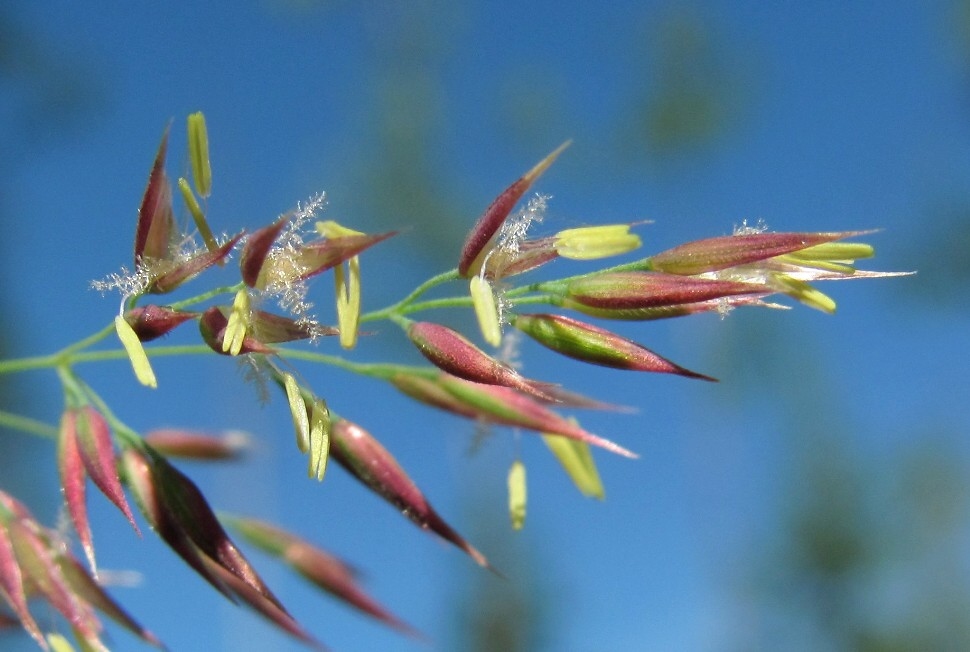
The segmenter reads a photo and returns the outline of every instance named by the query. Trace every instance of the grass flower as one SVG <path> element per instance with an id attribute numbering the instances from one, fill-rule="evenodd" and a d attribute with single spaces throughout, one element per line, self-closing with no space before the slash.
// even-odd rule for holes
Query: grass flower
<path id="1" fill-rule="evenodd" d="M 328 552 L 287 531 L 259 520 L 250 518 L 232 518 L 227 522 L 245 539 L 265 552 L 278 558 L 290 566 L 305 579 L 360 612 L 412 637 L 418 635 L 416 631 L 369 596 L 360 586 L 356 577 L 356 571 L 346 563 Z"/>
<path id="2" fill-rule="evenodd" d="M 470 277 L 480 272 L 481 264 L 488 252 L 489 244 L 505 222 L 514 207 L 534 182 L 555 160 L 570 143 L 566 141 L 508 187 L 490 204 L 469 233 L 461 250 L 457 271 L 463 276 Z"/>
<path id="3" fill-rule="evenodd" d="M 137 532 L 138 528 L 124 494 L 117 470 L 117 460 L 108 426 L 102 415 L 88 405 L 80 408 L 68 408 L 62 416 L 58 437 L 58 465 L 63 493 L 68 512 L 91 568 L 96 568 L 93 542 L 87 516 L 85 481 L 88 476 L 103 494 L 121 511 Z"/>
<path id="4" fill-rule="evenodd" d="M 128 615 L 70 553 L 59 536 L 38 523 L 24 505 L 8 494 L 0 490 L 0 601 L 7 604 L 25 629 L 41 648 L 48 649 L 48 639 L 29 610 L 28 600 L 33 596 L 46 601 L 69 622 L 75 638 L 83 650 L 108 652 L 102 640 L 103 624 L 98 616 L 99 612 L 113 620 L 148 644 L 162 648 L 160 641 Z"/>
<path id="5" fill-rule="evenodd" d="M 142 437 L 128 427 L 75 371 L 77 365 L 128 357 L 139 383 L 156 385 L 149 356 L 214 353 L 242 360 L 264 395 L 269 378 L 285 393 L 298 449 L 306 455 L 307 475 L 321 481 L 331 459 L 417 526 L 460 549 L 479 565 L 490 568 L 487 558 L 443 519 L 394 456 L 364 428 L 338 415 L 305 385 L 297 365 L 311 362 L 389 383 L 414 400 L 469 419 L 479 431 L 499 425 L 540 435 L 583 496 L 604 497 L 591 446 L 632 458 L 636 454 L 587 430 L 563 408 L 622 409 L 521 375 L 517 349 L 522 333 L 561 355 L 603 367 L 711 380 L 605 328 L 535 306 L 573 310 L 594 319 L 643 321 L 715 312 L 723 315 L 735 307 L 783 307 L 771 301 L 779 293 L 829 313 L 836 302 L 813 285 L 818 281 L 885 277 L 899 274 L 858 270 L 855 261 L 873 256 L 871 245 L 846 241 L 864 231 L 770 233 L 744 224 L 734 235 L 695 240 L 639 260 L 524 284 L 516 277 L 558 260 L 556 267 L 630 253 L 642 245 L 631 224 L 581 226 L 530 238 L 531 229 L 546 219 L 548 197 L 537 193 L 523 202 L 526 193 L 569 143 L 561 145 L 500 193 L 475 223 L 457 254 L 458 267 L 432 276 L 390 305 L 368 312 L 362 310 L 361 254 L 397 232 L 367 234 L 317 216 L 327 201 L 322 192 L 250 234 L 217 239 L 206 222 L 206 202 L 212 188 L 208 132 L 201 112 L 187 119 L 190 177 L 178 179 L 178 189 L 197 232 L 182 231 L 176 221 L 166 164 L 168 129 L 155 154 L 135 226 L 133 273 L 124 270 L 92 285 L 102 291 L 119 290 L 124 298 L 112 324 L 50 355 L 0 361 L 0 375 L 45 368 L 56 372 L 68 401 L 59 428 L 0 410 L 0 424 L 56 440 L 56 464 L 67 512 L 90 570 L 73 558 L 62 535 L 41 527 L 18 501 L 0 490 L 0 602 L 10 609 L 0 613 L 0 624 L 18 621 L 41 648 L 69 649 L 68 637 L 46 631 L 29 610 L 30 599 L 45 601 L 67 620 L 81 650 L 104 651 L 102 616 L 108 616 L 151 645 L 159 642 L 110 600 L 94 578 L 95 552 L 86 499 L 88 478 L 137 529 L 128 500 L 132 498 L 154 532 L 195 572 L 230 600 L 247 605 L 279 628 L 312 647 L 321 647 L 285 609 L 234 542 L 196 484 L 172 464 L 167 456 L 196 460 L 235 460 L 243 446 L 239 433 L 218 436 L 181 429 L 154 430 Z M 364 613 L 406 634 L 415 631 L 362 591 L 349 565 L 287 530 L 246 517 L 230 517 L 225 522 L 249 542 L 281 560 L 317 586 Z M 351 356 L 362 323 L 399 325 L 432 367 L 356 360 Z M 148 293 L 169 293 L 226 259 L 239 248 L 239 278 L 179 300 L 139 305 Z M 333 269 L 337 326 L 322 327 L 311 314 L 310 281 Z M 527 504 L 526 467 L 517 454 L 507 474 L 509 516 L 514 530 L 524 526 Z M 484 342 L 497 350 L 487 354 L 464 334 L 422 314 L 447 309 L 473 312 Z M 192 318 L 198 321 L 203 346 L 153 343 Z M 336 334 L 345 352 L 300 349 L 299 342 Z M 114 331 L 123 348 L 98 348 Z M 278 304 L 281 314 L 261 309 L 268 298 Z M 393 260 L 381 273 L 399 272 Z"/>
<path id="6" fill-rule="evenodd" d="M 443 520 L 393 456 L 368 432 L 358 425 L 345 419 L 337 419 L 332 426 L 332 455 L 337 462 L 362 483 L 387 501 L 418 526 L 433 533 L 464 551 L 478 564 L 484 567 L 490 567 L 486 558 Z"/>
<path id="7" fill-rule="evenodd" d="M 150 431 L 143 436 L 144 441 L 161 454 L 169 458 L 174 457 L 179 459 L 209 461 L 218 460 L 237 460 L 250 448 L 250 436 L 242 432 L 235 431 L 217 435 L 183 429 L 163 428 Z"/>
<path id="8" fill-rule="evenodd" d="M 261 599 L 283 609 L 279 602 L 224 530 L 202 493 L 195 484 L 147 444 L 125 446 L 121 456 L 124 479 L 142 513 L 153 529 L 189 566 L 218 590 L 230 598 L 238 594 L 233 584 L 225 583 L 223 573 L 215 570 L 220 568 L 259 595 Z"/>
<path id="9" fill-rule="evenodd" d="M 529 430 L 554 434 L 588 443 L 632 459 L 638 456 L 619 445 L 590 433 L 545 407 L 534 399 L 512 388 L 472 382 L 442 372 L 431 378 L 401 372 L 389 379 L 399 390 L 418 401 L 462 416 L 484 422 L 523 428 Z"/>
<path id="10" fill-rule="evenodd" d="M 515 315 L 512 321 L 513 326 L 531 337 L 544 346 L 561 354 L 584 362 L 612 368 L 659 373 L 668 373 L 707 380 L 715 379 L 686 369 L 662 357 L 639 344 L 609 331 L 565 316 L 546 314 Z"/>
<path id="11" fill-rule="evenodd" d="M 595 309 L 618 310 L 647 309 L 698 303 L 726 297 L 749 295 L 763 295 L 771 292 L 770 288 L 753 282 L 710 279 L 652 272 L 624 271 L 588 275 L 569 282 L 565 286 L 564 293 L 572 301 Z"/>
<path id="12" fill-rule="evenodd" d="M 141 342 L 148 342 L 167 334 L 183 323 L 198 316 L 197 313 L 175 310 L 167 307 L 150 304 L 131 309 L 125 313 L 124 317 Z"/>

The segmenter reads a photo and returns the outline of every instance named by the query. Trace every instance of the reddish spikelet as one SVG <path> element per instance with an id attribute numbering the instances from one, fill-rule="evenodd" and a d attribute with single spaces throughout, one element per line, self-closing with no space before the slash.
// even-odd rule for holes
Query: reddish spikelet
<path id="1" fill-rule="evenodd" d="M 459 333 L 445 326 L 430 322 L 414 322 L 407 328 L 407 335 L 426 359 L 440 369 L 456 376 L 477 382 L 510 386 L 521 385 L 522 378 L 511 366 L 497 360 L 480 349 Z"/>
<path id="2" fill-rule="evenodd" d="M 632 310 L 698 303 L 725 297 L 772 293 L 772 289 L 760 284 L 730 281 L 713 280 L 653 272 L 626 271 L 595 274 L 570 281 L 566 289 L 566 295 L 571 300 L 592 308 L 614 310 Z"/>
<path id="3" fill-rule="evenodd" d="M 559 389 L 556 385 L 528 379 L 522 376 L 512 367 L 490 356 L 453 329 L 430 322 L 416 322 L 409 325 L 407 332 L 409 338 L 426 358 L 439 369 L 458 377 L 475 382 L 514 388 L 542 401 L 582 407 L 605 407 L 600 403 Z"/>
<path id="4" fill-rule="evenodd" d="M 859 231 L 848 232 L 808 233 L 791 232 L 785 233 L 751 233 L 703 239 L 683 244 L 651 257 L 646 261 L 650 269 L 678 275 L 692 275 L 734 267 L 797 251 L 809 247 L 866 233 Z"/>
<path id="5" fill-rule="evenodd" d="M 150 446 L 163 455 L 185 459 L 210 461 L 217 460 L 230 460 L 239 458 L 248 445 L 248 439 L 244 434 L 235 432 L 224 435 L 215 435 L 179 429 L 157 429 L 145 434 L 143 438 Z"/>
<path id="6" fill-rule="evenodd" d="M 252 310 L 249 314 L 250 326 L 239 353 L 255 353 L 272 354 L 276 351 L 268 345 L 312 338 L 318 336 L 331 336 L 339 334 L 339 330 L 332 327 L 321 327 L 302 321 L 258 310 Z M 229 321 L 228 316 L 232 309 L 227 306 L 212 306 L 204 312 L 199 321 L 200 331 L 205 342 L 218 353 L 225 355 L 232 355 L 222 347 Z"/>
<path id="7" fill-rule="evenodd" d="M 340 600 L 369 616 L 401 632 L 413 636 L 420 637 L 419 633 L 384 607 L 364 591 L 355 580 L 352 570 L 342 561 L 322 550 L 304 541 L 290 543 L 285 552 L 285 560 L 297 570 L 302 576 Z"/>
<path id="8" fill-rule="evenodd" d="M 333 555 L 291 533 L 254 518 L 232 519 L 231 524 L 243 537 L 266 552 L 282 559 L 307 580 L 352 607 L 406 634 L 418 635 L 416 631 L 391 613 L 365 592 L 357 583 L 355 570 Z"/>
<path id="9" fill-rule="evenodd" d="M 637 458 L 636 454 L 610 441 L 587 432 L 574 423 L 549 410 L 534 399 L 512 388 L 473 382 L 442 372 L 433 377 L 410 373 L 397 373 L 389 379 L 399 390 L 416 400 L 464 417 L 486 422 L 519 427 L 547 434 L 555 434 L 586 442 L 630 458 Z"/>
<path id="10" fill-rule="evenodd" d="M 82 600 L 95 608 L 147 643 L 159 647 L 164 647 L 156 636 L 137 622 L 108 595 L 93 577 L 70 555 L 60 555 L 57 559 L 58 566 L 65 579 L 75 594 Z"/>
<path id="11" fill-rule="evenodd" d="M 124 480 L 141 512 L 157 535 L 194 570 L 217 590 L 234 602 L 236 598 L 226 585 L 203 561 L 204 556 L 180 524 L 178 515 L 173 513 L 166 503 L 163 492 L 153 473 L 151 456 L 133 448 L 126 448 L 121 454 L 121 464 L 124 471 Z"/>
<path id="12" fill-rule="evenodd" d="M 709 312 L 718 312 L 735 307 L 750 306 L 759 306 L 766 307 L 771 305 L 761 300 L 767 293 L 743 296 L 732 296 L 713 300 L 684 304 L 626 309 L 595 308 L 566 297 L 555 298 L 553 302 L 556 306 L 573 310 L 595 317 L 606 319 L 625 321 L 647 321 L 680 317 Z"/>
<path id="13" fill-rule="evenodd" d="M 314 649 L 324 651 L 328 649 L 305 631 L 295 619 L 277 602 L 271 599 L 235 574 L 210 558 L 203 557 L 202 561 L 210 573 L 226 586 L 232 597 L 240 600 L 281 630 Z"/>
<path id="14" fill-rule="evenodd" d="M 240 262 L 241 271 L 244 282 L 251 287 L 262 290 L 286 285 L 305 280 L 328 270 L 358 255 L 367 249 L 397 234 L 396 231 L 374 234 L 355 234 L 316 240 L 303 245 L 291 252 L 283 252 L 279 255 L 270 255 L 272 247 L 290 217 L 283 217 L 275 223 L 256 232 L 248 239 L 244 247 Z"/>
<path id="15" fill-rule="evenodd" d="M 76 636 L 92 644 L 92 649 L 105 649 L 99 638 L 101 625 L 91 607 L 76 595 L 62 573 L 55 558 L 61 554 L 42 528 L 28 515 L 12 519 L 4 523 L 18 565 L 22 573 L 24 584 L 31 587 L 32 591 L 41 596 L 71 623 Z"/>
<path id="16" fill-rule="evenodd" d="M 512 325 L 544 346 L 563 355 L 589 363 L 613 368 L 639 371 L 674 374 L 711 381 L 715 379 L 686 369 L 668 360 L 637 343 L 604 329 L 565 316 L 548 314 L 515 315 L 512 319 Z"/>
<path id="17" fill-rule="evenodd" d="M 533 240 L 527 240 L 521 243 L 514 251 L 496 250 L 485 262 L 484 275 L 490 279 L 501 279 L 524 273 L 535 269 L 558 258 L 559 254 L 555 246 L 556 239 L 552 237 Z"/>
<path id="18" fill-rule="evenodd" d="M 440 386 L 454 398 L 474 411 L 477 417 L 485 421 L 523 428 L 545 434 L 556 434 L 597 446 L 626 457 L 637 458 L 636 454 L 610 441 L 589 433 L 574 423 L 547 409 L 531 398 L 513 389 L 506 387 L 476 383 L 445 374 L 441 374 L 438 379 Z"/>
<path id="19" fill-rule="evenodd" d="M 122 457 L 126 481 L 145 517 L 163 540 L 205 579 L 231 599 L 236 589 L 227 585 L 223 572 L 213 572 L 214 567 L 222 569 L 285 612 L 282 606 L 225 532 L 202 493 L 193 482 L 147 445 L 137 448 L 129 447 L 124 450 Z"/>
<path id="20" fill-rule="evenodd" d="M 358 255 L 367 249 L 397 234 L 396 230 L 378 234 L 349 235 L 312 242 L 303 246 L 294 260 L 303 271 L 295 280 L 305 280 L 328 270 Z"/>
<path id="21" fill-rule="evenodd" d="M 460 400 L 444 389 L 437 377 L 408 373 L 399 373 L 392 376 L 389 380 L 398 390 L 415 400 L 457 415 L 472 419 L 477 419 L 481 416 L 478 410 Z"/>
<path id="22" fill-rule="evenodd" d="M 168 260 L 171 242 L 175 232 L 175 226 L 172 210 L 171 187 L 164 170 L 167 147 L 168 128 L 166 128 L 159 146 L 139 210 L 134 247 L 134 261 L 137 268 L 144 259 Z"/>
<path id="23" fill-rule="evenodd" d="M 43 649 L 47 646 L 42 632 L 30 613 L 28 607 L 23 574 L 19 563 L 16 557 L 7 524 L 9 520 L 17 517 L 12 514 L 5 514 L 0 510 L 0 597 L 4 598 L 24 628 L 29 634 Z M 12 500 L 9 496 L 0 491 L 0 498 Z"/>
<path id="24" fill-rule="evenodd" d="M 101 492 L 124 514 L 136 532 L 139 532 L 130 507 L 125 496 L 117 470 L 117 460 L 109 427 L 103 416 L 92 407 L 86 406 L 79 411 L 76 427 L 78 449 L 88 475 Z"/>
<path id="25" fill-rule="evenodd" d="M 241 232 L 213 251 L 206 250 L 196 255 L 166 271 L 157 275 L 152 281 L 148 288 L 148 292 L 156 294 L 162 294 L 170 292 L 212 266 L 224 260 L 243 236 Z"/>
<path id="26" fill-rule="evenodd" d="M 247 238 L 240 257 L 240 270 L 243 281 L 250 287 L 256 287 L 265 261 L 274 243 L 284 227 L 289 221 L 289 217 L 285 215 L 272 224 L 255 232 Z"/>
<path id="27" fill-rule="evenodd" d="M 560 146 L 507 188 L 492 202 L 479 219 L 467 237 L 460 255 L 458 269 L 461 276 L 468 277 L 477 272 L 477 267 L 472 264 L 480 258 L 493 236 L 497 233 L 515 205 L 534 182 L 555 160 L 558 156 L 570 143 L 568 141 Z"/>
<path id="28" fill-rule="evenodd" d="M 251 314 L 253 337 L 259 341 L 265 343 L 281 343 L 312 338 L 316 336 L 334 336 L 339 334 L 338 328 L 311 325 L 304 320 L 298 320 L 259 310 L 253 310 Z"/>
<path id="29" fill-rule="evenodd" d="M 421 528 L 432 532 L 466 552 L 475 562 L 484 567 L 490 567 L 485 557 L 462 537 L 441 518 L 393 456 L 368 432 L 356 424 L 340 418 L 333 424 L 331 433 L 332 441 L 330 453 L 335 460 L 362 483 L 390 503 Z"/>
<path id="30" fill-rule="evenodd" d="M 58 448 L 57 453 L 61 487 L 68 512 L 82 548 L 92 569 L 96 568 L 92 536 L 87 516 L 85 488 L 85 472 L 77 441 L 77 427 L 78 411 L 70 408 L 62 415 L 58 438 Z"/>
<path id="31" fill-rule="evenodd" d="M 96 568 L 93 542 L 87 515 L 85 481 L 88 475 L 102 493 L 124 514 L 137 533 L 138 529 L 124 494 L 117 471 L 117 464 L 110 431 L 104 418 L 90 406 L 67 409 L 62 416 L 58 439 L 58 464 L 62 489 L 69 515 L 91 568 Z"/>
<path id="32" fill-rule="evenodd" d="M 124 318 L 132 327 L 141 342 L 146 342 L 156 339 L 166 334 L 189 319 L 196 317 L 198 313 L 174 310 L 167 307 L 151 304 L 132 309 L 125 313 Z"/>
<path id="33" fill-rule="evenodd" d="M 199 321 L 200 332 L 206 344 L 216 352 L 222 355 L 232 355 L 227 351 L 223 349 L 223 343 L 225 339 L 228 320 L 224 312 L 230 308 L 214 306 L 207 309 L 202 315 Z M 240 353 L 252 353 L 271 354 L 275 353 L 275 349 L 267 346 L 248 334 L 244 339 Z"/>

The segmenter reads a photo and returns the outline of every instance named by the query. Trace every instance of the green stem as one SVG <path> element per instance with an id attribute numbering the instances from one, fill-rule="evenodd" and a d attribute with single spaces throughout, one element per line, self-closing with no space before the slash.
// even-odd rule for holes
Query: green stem
<path id="1" fill-rule="evenodd" d="M 446 308 L 473 307 L 471 296 L 460 296 L 429 300 L 412 304 L 402 308 L 398 312 L 387 316 L 390 320 L 394 318 L 394 314 L 402 316 L 426 310 Z M 526 292 L 510 292 L 502 295 L 514 305 L 550 304 L 554 295 L 544 293 L 531 296 L 522 296 L 529 294 Z M 542 284 L 536 284 L 536 288 L 533 292 L 542 290 Z"/>
<path id="2" fill-rule="evenodd" d="M 73 344 L 66 347 L 60 351 L 53 354 L 53 356 L 65 361 L 75 352 L 89 347 L 101 341 L 111 334 L 115 332 L 113 322 L 97 332 Z"/>
<path id="3" fill-rule="evenodd" d="M 51 368 L 70 364 L 75 357 L 77 352 L 98 342 L 114 332 L 114 326 L 112 324 L 57 352 L 47 355 L 5 360 L 0 360 L 0 374 L 17 373 L 30 370 Z"/>
<path id="4" fill-rule="evenodd" d="M 27 417 L 0 410 L 0 426 L 42 437 L 51 439 L 56 438 L 58 432 L 57 428 L 46 423 Z"/>
<path id="5" fill-rule="evenodd" d="M 289 360 L 300 360 L 330 365 L 357 374 L 380 379 L 387 379 L 398 373 L 429 375 L 435 374 L 438 370 L 406 365 L 378 363 L 357 363 L 338 356 L 311 351 L 302 350 L 280 349 L 279 355 Z"/>
<path id="6" fill-rule="evenodd" d="M 245 287 L 245 283 L 241 282 L 231 286 L 219 287 L 204 293 L 169 305 L 173 310 L 177 310 L 201 303 L 217 296 L 225 294 L 228 295 L 235 295 L 241 289 Z"/>
<path id="7" fill-rule="evenodd" d="M 360 321 L 362 323 L 381 320 L 390 318 L 392 314 L 404 314 L 415 311 L 408 308 L 414 301 L 431 289 L 437 286 L 461 278 L 456 268 L 437 275 L 427 280 L 398 302 L 384 308 L 367 313 L 361 316 Z"/>
<path id="8" fill-rule="evenodd" d="M 472 307 L 472 301 L 470 296 L 459 296 L 457 297 L 449 297 L 429 300 L 401 307 L 397 312 L 401 315 L 411 314 L 425 310 L 446 308 L 465 307 Z"/>
<path id="9" fill-rule="evenodd" d="M 114 333 L 115 329 L 113 323 L 92 334 L 52 354 L 4 360 L 0 360 L 0 375 L 70 365 L 80 362 L 93 362 L 126 358 L 124 351 L 118 350 L 79 353 L 103 340 Z M 223 286 L 169 305 L 173 309 L 177 310 L 201 303 L 223 294 L 234 294 L 245 285 L 239 283 L 231 286 Z M 196 354 L 211 351 L 206 347 L 201 345 L 184 347 L 161 347 L 146 350 L 150 356 Z"/>
<path id="10" fill-rule="evenodd" d="M 119 360 L 128 360 L 128 353 L 123 349 L 109 349 L 105 350 L 74 353 L 64 351 L 51 355 L 0 361 L 0 374 L 15 373 L 32 370 L 71 366 L 75 364 Z M 146 354 L 150 357 L 163 357 L 183 355 L 201 355 L 213 353 L 212 349 L 205 345 L 179 345 L 145 348 Z"/>
<path id="11" fill-rule="evenodd" d="M 185 355 L 205 355 L 214 353 L 210 347 L 203 344 L 197 345 L 178 345 L 149 347 L 144 350 L 149 357 L 167 357 Z M 71 364 L 97 362 L 115 360 L 128 360 L 128 353 L 123 349 L 110 349 L 77 354 L 70 359 Z"/>
<path id="12" fill-rule="evenodd" d="M 57 354 L 50 354 L 52 355 L 39 356 L 7 360 L 0 361 L 0 374 L 17 373 L 30 370 L 52 368 L 58 366 L 60 360 Z"/>
<path id="13" fill-rule="evenodd" d="M 98 331 L 52 354 L 5 360 L 0 360 L 0 375 L 40 369 L 61 368 L 65 370 L 75 364 L 129 359 L 127 353 L 122 348 L 93 351 L 85 351 L 114 333 L 114 325 L 110 324 Z M 429 278 L 400 300 L 379 310 L 372 311 L 361 316 L 360 323 L 389 320 L 405 328 L 409 322 L 404 316 L 426 310 L 472 307 L 471 296 L 465 295 L 418 301 L 425 293 L 438 286 L 462 278 L 456 268 Z M 386 377 L 391 366 L 353 363 L 342 358 L 315 352 L 288 350 L 279 350 L 284 357 L 327 364 L 365 375 Z M 538 283 L 509 290 L 505 296 L 517 306 L 549 302 L 549 295 L 527 296 L 531 293 L 541 292 L 549 283 Z M 194 345 L 151 347 L 145 349 L 148 357 L 212 354 L 208 346 Z M 239 283 L 231 286 L 223 286 L 169 305 L 173 309 L 181 309 L 207 301 L 217 296 L 234 294 L 245 285 Z M 617 271 L 629 268 L 636 263 L 614 267 L 607 271 Z M 577 277 L 570 277 L 553 283 L 567 281 Z"/>

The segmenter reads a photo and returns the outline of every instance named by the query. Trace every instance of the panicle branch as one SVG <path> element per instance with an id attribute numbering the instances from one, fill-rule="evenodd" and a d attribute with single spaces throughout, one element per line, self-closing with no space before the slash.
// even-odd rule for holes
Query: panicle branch
<path id="1" fill-rule="evenodd" d="M 361 589 L 350 565 L 288 530 L 250 517 L 220 517 L 196 484 L 171 460 L 231 461 L 250 451 L 251 437 L 236 432 L 220 436 L 178 427 L 140 435 L 126 426 L 74 371 L 75 363 L 128 358 L 138 381 L 148 387 L 176 380 L 151 368 L 152 356 L 202 351 L 246 361 L 257 377 L 278 387 L 288 406 L 298 450 L 307 457 L 307 475 L 322 482 L 330 459 L 420 528 L 453 545 L 479 565 L 493 570 L 485 556 L 448 524 L 377 436 L 336 412 L 295 367 L 296 362 L 314 362 L 386 382 L 421 404 L 471 420 L 474 428 L 508 428 L 538 433 L 583 496 L 601 499 L 606 495 L 591 447 L 635 459 L 629 448 L 589 432 L 568 410 L 621 408 L 521 374 L 502 330 L 514 329 L 547 349 L 578 362 L 614 370 L 658 373 L 711 381 L 712 377 L 686 368 L 598 322 L 665 319 L 714 312 L 723 316 L 736 307 L 781 307 L 774 299 L 784 296 L 825 312 L 834 312 L 837 303 L 814 285 L 821 281 L 897 276 L 901 273 L 859 270 L 855 262 L 875 255 L 871 245 L 851 240 L 872 231 L 774 232 L 745 225 L 733 234 L 691 241 L 638 259 L 579 274 L 555 274 L 558 266 L 625 255 L 643 247 L 636 222 L 589 226 L 536 234 L 549 218 L 549 195 L 525 195 L 570 143 L 562 144 L 505 189 L 485 209 L 457 252 L 457 267 L 426 280 L 400 300 L 381 309 L 364 311 L 364 262 L 371 249 L 398 232 L 365 233 L 330 220 L 317 220 L 327 201 L 323 192 L 249 233 L 216 236 L 206 215 L 212 187 L 209 133 L 202 113 L 193 113 L 186 126 L 191 177 L 176 183 L 192 228 L 180 226 L 166 169 L 170 128 L 166 128 L 152 163 L 134 226 L 133 272 L 124 268 L 91 286 L 121 292 L 121 307 L 110 326 L 49 356 L 0 361 L 0 374 L 47 368 L 57 370 L 66 402 L 58 427 L 0 412 L 0 424 L 54 439 L 65 508 L 88 565 L 85 569 L 58 535 L 40 525 L 20 502 L 0 489 L 0 600 L 41 648 L 69 646 L 61 634 L 45 631 L 30 611 L 29 598 L 45 600 L 69 622 L 81 648 L 103 651 L 101 614 L 150 645 L 161 643 L 124 612 L 97 583 L 94 541 L 86 508 L 88 479 L 140 534 L 129 500 L 134 502 L 147 524 L 189 567 L 230 600 L 250 607 L 282 630 L 313 647 L 322 647 L 290 614 L 230 536 L 225 526 L 348 606 L 406 634 L 417 633 Z M 397 325 L 430 366 L 355 361 L 342 355 L 296 349 L 303 340 L 324 348 L 332 341 L 348 352 L 372 332 L 359 327 L 381 321 Z M 526 467 L 516 451 L 507 473 L 511 527 L 523 528 L 527 512 Z M 234 255 L 238 253 L 238 280 L 176 300 L 168 297 Z M 332 271 L 334 325 L 324 325 L 314 313 L 313 279 Z M 480 338 L 422 314 L 445 309 L 475 314 Z M 165 348 L 155 342 L 178 332 L 206 346 Z M 122 348 L 97 348 L 114 332 Z M 542 280 L 520 283 L 522 275 L 542 269 Z M 194 321 L 197 331 L 179 327 Z"/>

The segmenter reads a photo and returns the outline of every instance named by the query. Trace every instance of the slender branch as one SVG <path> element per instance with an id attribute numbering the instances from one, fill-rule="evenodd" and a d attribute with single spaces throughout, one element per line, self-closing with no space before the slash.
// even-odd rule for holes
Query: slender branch
<path id="1" fill-rule="evenodd" d="M 27 417 L 0 410 L 0 426 L 20 431 L 25 433 L 50 439 L 56 438 L 59 429 L 49 424 Z"/>
<path id="2" fill-rule="evenodd" d="M 127 359 L 127 355 L 122 349 L 82 353 L 80 352 L 102 341 L 114 333 L 114 324 L 109 324 L 96 332 L 54 353 L 40 356 L 0 360 L 0 374 L 16 373 L 39 369 L 46 369 L 83 362 L 96 362 L 104 360 Z M 169 305 L 173 309 L 179 309 L 198 304 L 220 295 L 233 294 L 243 287 L 243 282 L 230 286 L 223 286 Z M 203 345 L 183 347 L 158 347 L 147 351 L 150 356 L 197 354 L 212 351 Z"/>
<path id="3" fill-rule="evenodd" d="M 417 299 L 431 289 L 437 286 L 450 281 L 457 280 L 461 277 L 456 268 L 435 276 L 429 279 L 420 285 L 405 297 L 399 301 L 382 309 L 370 312 L 361 316 L 360 321 L 362 323 L 387 319 L 394 313 L 401 314 L 414 311 L 413 309 L 405 310 Z"/>
<path id="4" fill-rule="evenodd" d="M 92 387 L 79 378 L 75 377 L 74 380 L 77 385 L 94 404 L 111 426 L 114 433 L 129 443 L 140 443 L 141 439 L 140 435 L 117 417 L 108 405 Z"/>
<path id="5" fill-rule="evenodd" d="M 187 299 L 169 304 L 170 308 L 177 310 L 201 303 L 220 295 L 235 295 L 239 290 L 244 288 L 245 284 L 241 282 L 234 285 L 220 287 Z"/>
<path id="6" fill-rule="evenodd" d="M 398 314 L 405 315 L 432 309 L 464 307 L 471 307 L 473 304 L 470 296 L 460 296 L 456 297 L 449 297 L 429 300 L 404 306 L 398 312 Z"/>
<path id="7" fill-rule="evenodd" d="M 181 345 L 146 347 L 145 352 L 150 357 L 167 357 L 183 355 L 200 355 L 215 354 L 209 346 L 202 344 L 196 345 Z M 115 360 L 128 360 L 128 353 L 123 349 L 110 349 L 98 351 L 86 352 L 77 354 L 70 359 L 71 364 L 97 362 Z"/>
<path id="8" fill-rule="evenodd" d="M 59 359 L 57 354 L 49 354 L 51 355 L 38 356 L 6 360 L 0 361 L 0 374 L 16 373 L 38 369 L 46 369 L 56 367 L 59 363 Z"/>
<path id="9" fill-rule="evenodd" d="M 300 360 L 325 364 L 340 368 L 350 372 L 374 378 L 387 379 L 396 374 L 401 373 L 424 375 L 430 377 L 436 374 L 438 370 L 422 367 L 396 364 L 374 363 L 357 363 L 338 356 L 311 351 L 302 350 L 280 349 L 279 355 L 289 360 Z"/>
<path id="10" fill-rule="evenodd" d="M 100 330 L 93 334 L 73 344 L 66 347 L 52 356 L 62 359 L 65 359 L 75 352 L 86 348 L 101 341 L 114 332 L 114 328 L 113 324 L 108 324 Z"/>

